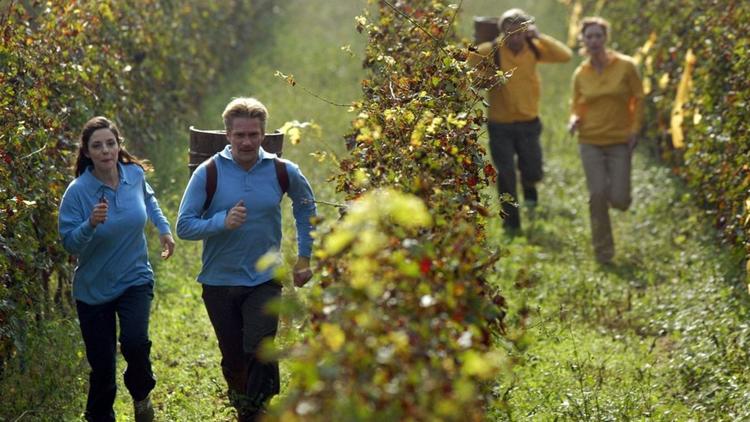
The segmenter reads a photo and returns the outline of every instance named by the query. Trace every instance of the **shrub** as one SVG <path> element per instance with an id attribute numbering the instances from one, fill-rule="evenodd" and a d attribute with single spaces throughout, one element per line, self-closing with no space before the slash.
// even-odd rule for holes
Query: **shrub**
<path id="1" fill-rule="evenodd" d="M 223 69 L 246 54 L 253 16 L 268 2 L 264 0 L 224 0 L 209 2 L 190 0 L 177 3 L 146 0 L 119 2 L 113 0 L 73 2 L 54 0 L 46 1 L 3 2 L 0 13 L 0 161 L 0 281 L 0 365 L 23 346 L 19 336 L 31 321 L 43 319 L 63 309 L 68 298 L 72 266 L 57 237 L 57 204 L 72 175 L 70 164 L 75 155 L 78 132 L 83 123 L 94 115 L 106 115 L 115 119 L 135 149 L 172 130 L 176 122 L 185 121 L 196 109 L 195 99 L 201 97 Z"/>
<path id="2" fill-rule="evenodd" d="M 351 204 L 342 219 L 324 232 L 319 253 L 322 284 L 311 289 L 308 307 L 311 335 L 291 352 L 292 387 L 278 412 L 282 420 L 347 420 L 482 420 L 489 397 L 487 386 L 503 367 L 506 356 L 491 347 L 494 334 L 499 333 L 503 315 L 503 297 L 490 289 L 483 277 L 498 258 L 485 245 L 484 217 L 488 212 L 481 204 L 479 189 L 491 182 L 494 173 L 477 138 L 483 121 L 481 110 L 472 108 L 480 99 L 470 90 L 471 82 L 465 62 L 465 49 L 454 44 L 454 26 L 457 10 L 445 2 L 421 0 L 395 6 L 386 1 L 379 2 L 377 17 L 366 14 L 357 18 L 358 28 L 370 35 L 364 63 L 372 75 L 362 82 L 363 100 L 353 105 L 352 132 L 346 137 L 352 154 L 341 162 L 341 171 L 334 179 Z"/>

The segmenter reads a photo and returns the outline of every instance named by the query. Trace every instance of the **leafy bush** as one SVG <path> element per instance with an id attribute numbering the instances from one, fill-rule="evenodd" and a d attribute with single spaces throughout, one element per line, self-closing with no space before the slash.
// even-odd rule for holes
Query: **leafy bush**
<path id="1" fill-rule="evenodd" d="M 268 2 L 261 0 L 224 0 L 209 2 L 190 0 L 177 3 L 146 0 L 119 2 L 114 0 L 73 2 L 54 0 L 46 1 L 2 2 L 0 13 L 0 152 L 0 267 L 0 363 L 4 362 L 24 345 L 19 336 L 31 322 L 63 309 L 68 298 L 72 266 L 57 238 L 57 204 L 72 174 L 70 164 L 75 155 L 78 132 L 83 123 L 94 115 L 108 115 L 116 120 L 131 141 L 130 148 L 135 150 L 171 130 L 195 111 L 195 99 L 201 97 L 223 69 L 246 54 L 253 16 Z"/>
<path id="2" fill-rule="evenodd" d="M 490 346 L 502 323 L 504 300 L 485 283 L 485 274 L 498 258 L 485 245 L 484 218 L 488 211 L 480 204 L 479 188 L 490 183 L 494 173 L 477 138 L 483 121 L 481 110 L 472 108 L 480 99 L 470 90 L 471 82 L 465 60 L 465 49 L 454 44 L 454 22 L 458 10 L 444 2 L 421 0 L 395 6 L 386 1 L 379 2 L 378 16 L 366 14 L 357 18 L 358 28 L 370 35 L 364 65 L 371 70 L 371 77 L 363 81 L 364 100 L 353 105 L 352 132 L 346 137 L 353 151 L 340 163 L 341 172 L 334 179 L 351 204 L 342 219 L 324 232 L 319 253 L 322 284 L 311 289 L 308 306 L 311 335 L 291 352 L 292 386 L 278 413 L 283 420 L 339 420 L 482 420 L 489 397 L 488 386 L 506 363 L 506 356 Z"/>

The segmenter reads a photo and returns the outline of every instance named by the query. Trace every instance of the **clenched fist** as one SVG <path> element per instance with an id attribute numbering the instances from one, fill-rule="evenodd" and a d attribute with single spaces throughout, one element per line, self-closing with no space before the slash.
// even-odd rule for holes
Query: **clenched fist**
<path id="1" fill-rule="evenodd" d="M 108 201 L 103 196 L 101 201 L 95 205 L 90 216 L 89 221 L 92 227 L 96 228 L 95 227 L 105 222 L 107 217 L 108 207 Z"/>
<path id="2" fill-rule="evenodd" d="M 239 227 L 244 223 L 246 219 L 247 211 L 243 200 L 240 200 L 235 206 L 230 209 L 226 216 L 224 224 L 227 229 L 233 230 Z"/>

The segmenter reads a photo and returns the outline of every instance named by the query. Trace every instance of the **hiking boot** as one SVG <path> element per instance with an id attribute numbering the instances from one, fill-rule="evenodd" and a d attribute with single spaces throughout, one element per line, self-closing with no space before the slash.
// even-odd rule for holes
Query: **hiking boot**
<path id="1" fill-rule="evenodd" d="M 538 195 L 537 191 L 535 187 L 523 187 L 524 202 L 525 206 L 531 209 L 533 209 L 537 206 L 538 202 Z"/>
<path id="2" fill-rule="evenodd" d="M 267 413 L 264 407 L 259 409 L 253 410 L 242 409 L 238 409 L 238 415 L 237 422 L 260 422 Z"/>
<path id="3" fill-rule="evenodd" d="M 154 419 L 154 409 L 149 396 L 144 399 L 139 401 L 134 401 L 134 412 L 135 422 L 152 422 Z"/>

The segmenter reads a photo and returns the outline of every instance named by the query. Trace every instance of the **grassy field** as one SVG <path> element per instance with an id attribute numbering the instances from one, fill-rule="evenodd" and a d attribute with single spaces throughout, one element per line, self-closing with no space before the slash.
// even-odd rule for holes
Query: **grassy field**
<path id="1" fill-rule="evenodd" d="M 738 420 L 750 418 L 750 329 L 747 322 L 749 305 L 737 256 L 721 246 L 705 212 L 667 169 L 642 152 L 634 157 L 634 202 L 630 212 L 613 214 L 617 253 L 614 267 L 600 268 L 594 262 L 590 248 L 586 189 L 574 139 L 564 133 L 571 76 L 579 58 L 568 64 L 542 66 L 545 180 L 540 186 L 540 205 L 533 214 L 523 210 L 524 230 L 522 237 L 505 238 L 498 218 L 490 221 L 490 247 L 509 250 L 490 278 L 510 299 L 509 327 L 521 327 L 523 310 L 530 310 L 517 348 L 511 351 L 516 361 L 512 374 L 496 383 L 497 401 L 488 411 L 488 420 Z M 292 120 L 315 122 L 321 130 L 308 132 L 299 145 L 286 144 L 284 155 L 299 164 L 315 189 L 317 198 L 335 202 L 338 198 L 327 178 L 335 170 L 331 160 L 320 161 L 310 153 L 343 154 L 343 138 L 352 116 L 343 108 L 329 103 L 347 103 L 360 97 L 362 36 L 354 30 L 354 17 L 366 6 L 364 1 L 288 0 L 274 10 L 273 18 L 259 24 L 256 50 L 202 103 L 197 128 L 220 128 L 222 107 L 234 96 L 257 95 L 270 109 L 269 130 Z M 219 352 L 200 297 L 200 285 L 194 280 L 200 265 L 200 243 L 179 241 L 176 255 L 167 262 L 156 261 L 157 287 L 152 316 L 153 357 L 158 383 L 153 395 L 160 421 L 229 421 L 234 413 L 223 398 L 225 386 L 219 367 Z M 25 375 L 5 378 L 0 385 L 2 401 L 0 420 L 79 420 L 84 405 L 87 368 L 75 320 L 54 321 L 29 338 L 24 361 L 15 362 L 13 370 Z M 164 210 L 173 223 L 187 178 L 187 127 L 146 152 L 158 170 L 151 177 Z M 557 0 L 536 0 L 523 3 L 544 32 L 564 40 L 567 36 L 566 10 Z M 508 1 L 463 1 L 460 34 L 470 38 L 472 15 L 497 15 L 514 4 Z M 117 401 L 118 421 L 132 420 L 130 398 L 121 383 Z M 283 345 L 299 337 L 296 320 L 284 319 L 279 339 Z M 286 226 L 284 249 L 294 252 L 293 236 Z M 295 77 L 295 88 L 273 74 L 278 71 Z M 324 217 L 335 218 L 335 208 L 320 206 Z M 304 292 L 286 288 L 284 294 L 304 296 Z M 494 189 L 486 190 L 496 210 Z M 308 89 L 327 101 L 304 92 Z"/>

